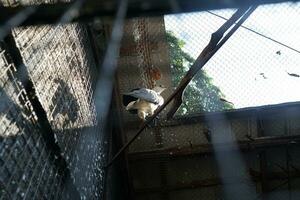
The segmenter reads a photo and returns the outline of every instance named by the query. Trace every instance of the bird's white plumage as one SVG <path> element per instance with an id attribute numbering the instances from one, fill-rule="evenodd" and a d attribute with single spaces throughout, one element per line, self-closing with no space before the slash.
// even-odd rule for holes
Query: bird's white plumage
<path id="1" fill-rule="evenodd" d="M 160 95 L 153 90 L 148 89 L 144 88 L 139 88 L 141 89 L 134 90 L 128 93 L 124 93 L 127 95 L 133 96 L 133 97 L 150 102 L 155 104 L 159 104 L 160 99 L 159 97 Z"/>
<path id="2" fill-rule="evenodd" d="M 166 88 L 159 87 L 155 87 L 153 90 L 144 88 L 137 89 L 127 93 L 124 93 L 124 96 L 130 96 L 136 98 L 136 100 L 128 103 L 126 103 L 126 110 L 130 111 L 132 110 L 136 110 L 138 115 L 141 119 L 145 120 L 146 116 L 153 115 L 156 109 L 164 103 L 164 98 L 159 94 Z"/>

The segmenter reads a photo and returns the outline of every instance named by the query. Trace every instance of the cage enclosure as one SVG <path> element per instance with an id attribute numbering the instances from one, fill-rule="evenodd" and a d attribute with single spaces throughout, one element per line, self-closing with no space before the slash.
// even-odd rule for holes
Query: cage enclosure
<path id="1" fill-rule="evenodd" d="M 150 1 L 134 0 L 106 1 L 78 0 L 70 1 L 0 0 L 0 200 L 13 199 L 120 199 L 154 200 L 199 199 L 300 199 L 300 162 L 299 158 L 300 126 L 300 72 L 298 66 L 300 62 L 300 30 L 299 26 L 300 6 L 298 2 L 268 0 L 256 1 Z M 164 101 L 157 101 L 150 98 L 161 98 L 155 89 L 156 85 L 167 88 L 161 93 Z M 137 106 L 147 104 L 152 110 L 140 115 L 144 108 Z M 129 104 L 124 102 L 125 96 L 130 98 Z"/>

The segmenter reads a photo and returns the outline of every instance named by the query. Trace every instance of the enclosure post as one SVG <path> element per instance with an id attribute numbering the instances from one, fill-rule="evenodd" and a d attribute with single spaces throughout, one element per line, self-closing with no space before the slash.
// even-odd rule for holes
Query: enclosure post
<path id="1" fill-rule="evenodd" d="M 265 199 L 268 192 L 267 174 L 266 170 L 267 166 L 266 156 L 266 152 L 264 149 L 259 152 L 259 158 L 260 172 L 261 186 L 262 194 L 262 198 Z M 257 131 L 257 136 L 260 137 L 264 136 L 263 121 L 260 116 L 258 112 L 256 115 Z"/>
<path id="2" fill-rule="evenodd" d="M 163 188 L 167 188 L 168 187 L 167 172 L 167 165 L 166 161 L 162 160 L 160 160 L 158 164 L 159 164 L 159 171 L 161 184 Z M 161 130 L 159 126 L 157 126 L 153 128 L 155 137 L 156 148 L 160 149 L 163 148 L 163 143 L 162 145 L 163 140 Z M 168 191 L 169 190 L 163 190 L 161 193 L 163 199 L 167 200 L 171 199 L 170 198 Z"/>
<path id="3" fill-rule="evenodd" d="M 290 157 L 289 148 L 289 144 L 287 144 L 285 148 L 286 152 L 286 166 L 287 170 L 286 168 L 288 179 L 288 190 L 289 200 L 291 199 L 291 182 L 290 165 Z M 284 133 L 285 135 L 289 135 L 289 121 L 287 119 L 287 115 L 285 115 L 284 126 Z"/>
<path id="4" fill-rule="evenodd" d="M 118 110 L 116 113 L 119 124 L 117 132 L 120 134 L 121 133 L 120 139 L 121 145 L 122 147 L 124 144 L 126 140 L 127 142 L 127 136 L 123 127 L 123 117 L 119 111 L 121 110 L 122 104 L 121 99 L 118 98 L 118 95 L 121 94 L 120 89 L 118 86 L 118 84 L 114 84 L 114 92 L 115 96 L 114 101 L 115 99 L 115 104 Z M 129 157 L 128 159 L 129 150 L 127 150 L 124 154 L 124 158 L 125 170 L 127 173 L 127 180 L 129 196 L 131 200 L 133 200 L 135 199 L 134 188 L 133 184 L 132 175 L 129 168 Z M 118 79 L 117 74 L 115 80 L 117 83 Z"/>

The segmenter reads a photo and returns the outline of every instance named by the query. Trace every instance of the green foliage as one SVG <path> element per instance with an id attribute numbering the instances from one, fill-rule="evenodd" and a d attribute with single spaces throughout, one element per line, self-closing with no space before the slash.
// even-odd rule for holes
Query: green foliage
<path id="1" fill-rule="evenodd" d="M 220 111 L 226 109 L 232 109 L 233 107 L 231 104 L 221 101 L 220 98 L 224 98 L 224 96 L 218 87 L 214 86 L 212 82 L 212 78 L 210 77 L 202 70 L 197 74 L 187 87 L 184 93 L 184 98 L 183 103 L 180 108 L 177 112 L 179 115 L 195 113 L 204 112 Z M 172 80 L 174 86 L 178 86 L 181 80 L 194 62 L 195 60 L 187 53 L 182 50 L 185 44 L 183 40 L 178 39 L 172 32 L 168 31 L 166 35 L 167 39 L 170 49 L 171 66 Z"/>

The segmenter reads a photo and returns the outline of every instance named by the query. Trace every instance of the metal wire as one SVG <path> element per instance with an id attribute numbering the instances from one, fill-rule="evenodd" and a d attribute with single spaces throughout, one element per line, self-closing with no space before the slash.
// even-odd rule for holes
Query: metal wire
<path id="1" fill-rule="evenodd" d="M 141 129 L 141 123 L 135 115 L 129 115 L 126 110 L 122 107 L 125 123 L 124 130 L 127 136 L 130 172 L 132 176 L 134 189 L 137 199 L 254 199 L 258 196 L 262 199 L 288 199 L 290 193 L 291 199 L 297 199 L 298 181 L 296 170 L 289 170 L 288 175 L 286 165 L 292 166 L 291 162 L 296 158 L 299 150 L 297 142 L 285 144 L 295 149 L 291 159 L 283 154 L 285 145 L 257 148 L 251 143 L 265 137 L 270 137 L 286 135 L 295 136 L 299 134 L 299 120 L 288 127 L 288 131 L 284 132 L 285 120 L 296 120 L 295 116 L 289 115 L 289 103 L 284 105 L 277 105 L 283 109 L 272 109 L 260 119 L 260 110 L 265 108 L 247 108 L 236 111 L 232 110 L 225 113 L 226 128 L 220 128 L 219 122 L 223 112 L 203 114 L 203 110 L 190 110 L 183 116 L 176 116 L 174 120 L 166 121 L 161 116 L 159 125 L 145 128 L 144 132 L 136 137 L 136 133 Z M 259 7 L 246 22 L 244 26 L 250 28 L 257 33 L 240 28 L 224 45 L 220 50 L 204 68 L 212 83 L 223 92 L 224 84 L 232 85 L 230 91 L 238 93 L 234 88 L 242 87 L 243 83 L 251 84 L 249 78 L 257 68 L 264 68 L 258 59 L 266 60 L 269 67 L 267 72 L 274 72 L 279 69 L 275 67 L 275 58 L 284 68 L 291 65 L 296 66 L 298 53 L 289 47 L 297 47 L 298 43 L 293 35 L 297 28 L 289 23 L 283 23 L 288 19 L 294 22 L 299 14 L 299 4 L 272 5 Z M 214 16 L 206 12 L 184 14 L 164 17 L 164 23 L 156 23 L 154 18 L 144 20 L 146 29 L 148 24 L 154 24 L 152 29 L 146 31 L 149 36 L 149 50 L 151 56 L 150 63 L 154 63 L 156 54 L 162 54 L 162 48 L 156 48 L 156 34 L 151 34 L 154 28 L 156 32 L 163 30 L 172 31 L 181 42 L 181 49 L 195 59 L 208 42 L 212 33 L 224 23 L 223 18 L 228 19 L 235 10 L 221 10 L 212 12 L 220 16 Z M 138 20 L 131 20 L 126 25 L 128 44 L 124 42 L 124 51 L 120 58 L 119 85 L 121 93 L 146 84 L 141 79 L 147 80 L 143 74 L 144 69 L 138 70 L 140 54 L 136 53 L 139 46 L 130 52 L 125 51 L 127 46 L 134 47 L 131 43 L 137 32 L 135 30 Z M 196 97 L 202 97 L 214 96 L 202 89 L 204 85 L 195 87 L 202 92 L 186 94 L 185 101 L 192 102 L 187 108 L 193 104 L 197 107 L 205 106 L 207 102 L 200 103 Z M 258 94 L 253 90 L 247 90 L 247 85 L 239 95 L 235 95 L 237 99 L 250 99 L 252 103 L 262 99 L 269 94 L 270 90 Z M 191 66 L 183 59 L 183 74 L 178 78 L 179 72 L 169 68 L 170 63 L 160 67 L 165 79 L 170 74 L 179 80 Z M 290 189 L 286 187 L 276 187 L 280 181 L 289 179 Z M 212 134 L 223 139 L 211 145 Z M 208 118 L 218 121 L 213 125 L 209 125 L 203 121 Z M 220 148 L 221 155 L 217 160 L 215 154 L 215 148 Z M 166 38 L 161 39 L 157 42 L 161 47 L 166 42 Z M 161 133 L 161 141 L 157 141 L 157 128 Z M 207 109 L 206 112 L 220 111 L 224 109 Z M 272 81 L 279 82 L 283 84 L 281 79 L 273 77 Z M 281 167 L 273 167 L 273 161 L 277 161 Z M 288 13 L 288 17 L 272 17 Z M 176 85 L 178 81 L 174 84 L 170 81 L 168 87 Z M 220 180 L 222 170 L 225 181 Z M 234 56 L 238 52 L 246 56 Z M 218 131 L 212 131 L 215 127 L 222 129 Z M 280 28 L 276 23 L 283 25 L 285 29 Z M 199 76 L 194 79 L 202 80 L 203 76 Z M 225 138 L 221 132 L 228 132 Z M 260 37 L 257 32 L 267 37 Z M 270 38 L 280 43 L 275 44 Z M 233 191 L 227 198 L 228 191 Z M 273 27 L 266 26 L 272 22 Z M 264 49 L 263 57 L 260 49 Z M 165 59 L 173 59 L 171 55 Z M 299 79 L 295 77 L 295 85 Z M 297 108 L 300 102 L 295 102 Z M 231 160 L 228 165 L 225 160 Z M 238 142 L 236 146 L 230 144 Z M 266 152 L 265 158 L 261 155 Z M 140 51 L 145 54 L 147 50 Z M 256 98 L 250 97 L 252 93 Z M 245 104 L 240 108 L 249 106 Z M 181 57 L 177 57 L 179 63 Z M 234 79 L 240 75 L 240 79 Z M 172 47 L 170 42 L 169 51 Z M 240 144 L 246 142 L 245 146 Z M 299 164 L 299 159 L 295 162 Z M 225 77 L 224 72 L 228 73 Z M 252 111 L 247 113 L 248 109 Z"/>
<path id="2" fill-rule="evenodd" d="M 267 36 L 252 29 L 242 25 L 241 27 L 246 29 L 260 36 L 272 41 L 285 47 L 289 49 L 298 53 L 300 53 L 300 51 L 292 47 L 281 42 L 277 40 Z M 209 13 L 225 20 L 229 20 L 228 19 L 222 16 L 210 11 L 206 11 Z"/>
<path id="3" fill-rule="evenodd" d="M 36 87 L 37 95 L 41 100 L 47 111 L 48 116 L 56 133 L 57 142 L 63 147 L 63 154 L 71 168 L 71 176 L 82 197 L 92 199 L 101 196 L 103 184 L 99 173 L 94 174 L 98 168 L 92 167 L 96 170 L 91 170 L 87 171 L 80 163 L 82 156 L 92 155 L 89 160 L 85 162 L 85 166 L 91 169 L 91 166 L 100 165 L 101 160 L 97 159 L 102 154 L 97 149 L 97 145 L 102 145 L 102 141 L 97 141 L 97 137 L 93 143 L 78 142 L 81 140 L 85 140 L 84 129 L 95 125 L 96 120 L 93 111 L 93 90 L 91 86 L 94 79 L 93 66 L 94 59 L 88 51 L 87 41 L 84 36 L 86 33 L 85 27 L 77 25 L 51 26 L 21 28 L 14 30 L 14 36 L 30 75 Z M 40 144 L 42 140 L 40 135 L 37 140 L 29 140 L 29 138 L 25 138 L 24 151 L 22 152 L 27 158 L 20 157 L 17 159 L 12 155 L 12 151 L 5 157 L 4 164 L 7 164 L 10 159 L 14 160 L 26 164 L 18 167 L 6 166 L 1 166 L 1 170 L 8 169 L 13 171 L 7 183 L 15 186 L 16 192 L 9 190 L 7 195 L 13 194 L 11 198 L 40 198 L 44 197 L 54 199 L 58 199 L 62 198 L 62 193 L 65 189 L 62 178 L 58 176 L 56 169 L 52 169 L 53 165 L 47 161 L 49 157 L 45 150 L 45 146 Z M 79 9 L 83 1 L 76 1 L 71 9 L 61 19 L 58 23 L 64 22 L 65 23 L 72 19 L 75 11 Z M 75 112 L 78 114 L 73 114 L 73 123 L 58 120 L 56 116 L 52 117 L 53 112 L 58 113 L 64 113 L 71 117 L 70 112 Z M 33 131 L 28 129 L 30 123 L 26 121 L 22 130 L 26 133 L 33 133 Z M 16 122 L 23 121 L 23 113 L 19 112 L 18 117 L 11 118 Z M 10 122 L 4 130 L 5 134 L 14 123 Z M 31 157 L 25 154 L 25 148 L 33 152 Z M 13 113 L 16 112 L 12 104 L 8 106 Z M 16 142 L 9 148 L 13 150 L 18 146 Z M 94 145 L 92 153 L 88 153 L 90 145 Z M 22 174 L 30 173 L 32 175 L 22 178 Z M 42 87 L 39 86 L 47 79 L 47 84 Z M 63 84 L 76 80 L 73 85 Z M 36 125 L 32 125 L 30 129 L 37 130 Z M 5 78 L 4 72 L 1 67 L 1 75 Z M 92 134 L 98 134 L 95 127 Z M 1 155 L 6 155 L 7 151 L 2 151 Z M 22 86 L 18 88 L 21 95 Z M 55 84 L 59 87 L 55 92 Z M 59 76 L 64 77 L 58 82 Z M 56 105 L 51 108 L 49 103 Z M 45 70 L 53 69 L 50 73 Z M 3 88 L 8 82 L 4 81 Z M 55 99 L 50 95 L 56 95 Z M 68 107 L 75 110 L 67 110 Z M 42 188 L 45 192 L 41 192 L 41 186 Z M 26 81 L 21 79 L 16 81 Z M 67 48 L 72 51 L 66 51 Z M 20 69 L 25 68 L 22 65 Z M 30 114 L 32 118 L 35 115 Z M 50 177 L 48 173 L 53 174 Z M 37 155 L 36 148 L 39 152 Z M 99 184 L 95 185 L 98 180 Z M 4 118 L 1 117 L 3 123 Z M 17 72 L 22 73 L 22 70 Z M 57 62 L 58 67 L 55 66 Z"/>
<path id="4" fill-rule="evenodd" d="M 118 56 L 126 10 L 127 1 L 122 1 L 118 8 L 117 19 L 113 28 L 112 38 L 100 72 L 100 81 L 96 84 L 97 69 L 88 39 L 86 27 L 80 24 L 71 24 L 59 25 L 72 20 L 84 1 L 76 1 L 67 13 L 53 25 L 33 26 L 13 29 L 13 35 L 26 66 L 16 66 L 2 46 L 0 52 L 0 137 L 0 199 L 68 199 L 65 182 L 47 153 L 43 139 L 39 133 L 39 125 L 28 97 L 22 84 L 25 80 L 16 78 L 16 73 L 22 73 L 22 69 L 27 69 L 37 91 L 37 96 L 46 112 L 57 142 L 71 172 L 71 180 L 79 191 L 82 199 L 99 199 L 103 197 L 104 189 L 104 171 L 102 167 L 106 159 L 105 142 L 105 127 L 109 106 L 113 79 L 116 69 L 118 59 L 122 61 L 122 55 Z M 218 166 L 222 168 L 222 164 L 217 164 L 212 157 L 203 156 L 197 151 L 197 147 L 203 148 L 210 143 L 207 135 L 211 134 L 211 128 L 201 122 L 194 124 L 169 124 L 158 127 L 154 130 L 148 127 L 144 135 L 134 136 L 138 140 L 126 144 L 132 144 L 129 153 L 144 153 L 148 151 L 169 151 L 161 157 L 143 162 L 131 162 L 130 167 L 133 173 L 134 187 L 139 199 L 215 199 L 222 198 L 224 188 L 218 179 Z M 124 29 L 137 38 L 134 42 L 135 61 L 133 56 L 124 61 L 129 65 L 134 65 L 133 70 L 121 69 L 118 73 L 126 71 L 119 82 L 121 91 L 125 91 L 136 85 L 152 88 L 156 82 L 151 73 L 159 58 L 167 60 L 168 56 L 158 49 L 166 43 L 165 35 L 159 37 L 165 30 L 163 17 L 156 23 L 155 19 L 142 18 L 127 21 L 132 25 Z M 241 142 L 256 140 L 258 135 L 256 118 L 252 116 L 246 119 L 229 120 L 228 127 L 232 131 L 225 142 L 231 142 L 234 138 Z M 263 184 L 260 178 L 260 170 L 256 152 L 246 153 L 247 165 L 255 175 L 251 176 L 254 185 L 258 188 Z M 266 135 L 282 134 L 283 126 L 282 120 L 272 121 L 264 119 Z M 298 53 L 291 45 L 253 28 L 247 24 L 248 30 Z M 228 184 L 249 185 L 249 176 L 244 174 L 239 177 L 228 177 Z M 273 149 L 267 155 L 270 168 L 266 171 L 271 174 L 283 169 L 281 160 L 291 165 L 283 156 L 276 169 L 272 169 Z M 188 33 L 176 35 L 186 42 L 186 51 L 193 52 L 187 49 L 193 47 L 195 55 L 199 53 L 200 48 L 190 45 Z M 220 65 L 229 60 L 239 60 L 239 58 L 223 56 L 220 63 L 214 60 L 214 65 Z M 18 25 L 22 21 L 18 21 L 5 26 L 1 34 L 5 35 L 10 27 Z M 177 161 L 175 157 L 183 151 L 188 154 L 196 153 Z M 226 11 L 220 14 L 213 12 L 218 18 L 227 19 Z M 298 129 L 294 124 L 287 134 L 295 134 Z M 166 71 L 162 71 L 165 79 L 170 78 Z M 289 188 L 297 188 L 294 183 L 289 184 Z M 127 133 L 130 139 L 134 130 Z M 180 9 L 173 1 L 173 8 Z M 247 53 L 246 47 L 239 49 Z M 265 192 L 256 189 L 257 194 Z M 289 119 L 295 123 L 298 123 L 296 119 Z M 165 20 L 167 24 L 176 23 L 172 22 Z M 165 65 L 169 70 L 169 66 L 166 60 Z M 201 23 L 194 22 L 196 27 Z M 153 50 L 156 44 L 160 47 Z M 216 68 L 208 67 L 208 71 Z M 269 185 L 275 182 L 270 180 Z M 291 174 L 296 172 L 291 169 Z"/>

